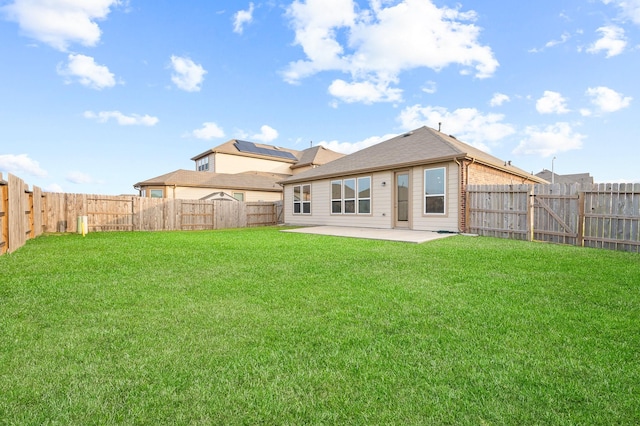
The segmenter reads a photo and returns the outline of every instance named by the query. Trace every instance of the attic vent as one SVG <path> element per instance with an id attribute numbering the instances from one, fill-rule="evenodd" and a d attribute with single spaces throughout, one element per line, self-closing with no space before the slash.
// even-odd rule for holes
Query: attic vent
<path id="1" fill-rule="evenodd" d="M 411 136 L 413 133 L 414 132 L 408 132 L 404 134 L 401 136 L 406 137 Z"/>

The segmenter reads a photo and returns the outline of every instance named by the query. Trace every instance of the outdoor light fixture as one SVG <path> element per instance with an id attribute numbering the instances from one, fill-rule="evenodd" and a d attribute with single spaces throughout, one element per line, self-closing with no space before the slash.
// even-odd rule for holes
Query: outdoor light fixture
<path id="1" fill-rule="evenodd" d="M 386 186 L 386 181 L 383 181 L 381 184 L 383 187 Z"/>

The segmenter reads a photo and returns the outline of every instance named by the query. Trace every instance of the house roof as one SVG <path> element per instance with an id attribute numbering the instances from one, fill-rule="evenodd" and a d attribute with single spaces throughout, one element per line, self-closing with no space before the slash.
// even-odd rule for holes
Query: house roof
<path id="1" fill-rule="evenodd" d="M 151 186 L 168 186 L 195 187 L 244 190 L 250 190 L 274 192 L 281 192 L 282 189 L 278 182 L 288 175 L 259 172 L 248 172 L 235 174 L 215 173 L 180 169 L 175 171 L 134 184 L 135 188 Z"/>
<path id="2" fill-rule="evenodd" d="M 581 183 L 592 184 L 594 181 L 593 177 L 588 173 L 569 174 L 561 175 L 552 172 L 546 169 L 544 169 L 535 175 L 550 182 L 553 180 L 556 183 Z"/>
<path id="3" fill-rule="evenodd" d="M 308 166 L 322 165 L 343 157 L 346 155 L 344 154 L 336 152 L 322 146 L 315 146 L 302 151 L 297 164 L 291 166 L 292 169 Z"/>
<path id="4" fill-rule="evenodd" d="M 232 139 L 224 143 L 199 154 L 190 159 L 194 161 L 213 153 L 219 153 L 280 161 L 292 164 L 290 168 L 296 168 L 313 165 L 320 165 L 344 156 L 345 155 L 321 146 L 312 147 L 301 151 L 277 146 L 244 141 L 236 139 Z M 250 150 L 243 149 L 250 148 Z"/>
<path id="5" fill-rule="evenodd" d="M 454 137 L 425 126 L 335 160 L 316 168 L 308 170 L 283 180 L 284 184 L 314 180 L 411 166 L 464 159 L 472 159 L 500 170 L 536 181 L 544 182 L 544 180 L 529 173 L 472 146 L 462 142 Z"/>

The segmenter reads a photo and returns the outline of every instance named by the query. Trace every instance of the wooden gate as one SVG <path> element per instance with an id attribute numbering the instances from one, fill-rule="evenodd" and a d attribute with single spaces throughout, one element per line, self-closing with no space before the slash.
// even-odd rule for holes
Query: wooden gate
<path id="1" fill-rule="evenodd" d="M 580 239 L 582 234 L 580 218 L 584 215 L 581 211 L 580 195 L 574 185 L 534 185 L 534 214 L 533 239 L 537 240 L 563 244 L 582 245 Z"/>

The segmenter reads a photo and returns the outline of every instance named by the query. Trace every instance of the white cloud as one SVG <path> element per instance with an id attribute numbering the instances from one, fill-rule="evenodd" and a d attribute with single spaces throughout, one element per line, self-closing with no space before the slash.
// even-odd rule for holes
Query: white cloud
<path id="1" fill-rule="evenodd" d="M 331 95 L 347 103 L 360 102 L 367 104 L 371 104 L 375 102 L 388 101 L 400 101 L 402 97 L 402 90 L 397 88 L 389 88 L 389 82 L 383 82 L 375 83 L 371 81 L 366 81 L 349 83 L 340 79 L 333 81 L 328 90 Z"/>
<path id="2" fill-rule="evenodd" d="M 556 47 L 554 46 L 560 45 L 565 43 L 572 37 L 570 33 L 565 32 L 561 36 L 559 40 L 551 40 L 546 43 L 544 47 L 545 48 L 535 48 L 529 49 L 530 54 L 531 53 L 538 53 L 542 52 L 547 48 Z"/>
<path id="3" fill-rule="evenodd" d="M 96 183 L 96 181 L 89 175 L 85 173 L 77 171 L 70 171 L 66 176 L 66 180 L 72 183 L 77 184 L 87 184 Z"/>
<path id="4" fill-rule="evenodd" d="M 449 112 L 447 108 L 416 105 L 403 109 L 398 118 L 402 127 L 408 131 L 425 125 L 437 129 L 438 123 L 442 123 L 442 133 L 453 134 L 456 138 L 485 151 L 489 151 L 489 145 L 496 143 L 500 140 L 515 133 L 513 125 L 503 123 L 504 115 L 494 113 L 484 114 L 474 108 L 462 108 Z"/>
<path id="5" fill-rule="evenodd" d="M 194 130 L 185 136 L 191 136 L 199 139 L 208 140 L 215 138 L 221 138 L 225 136 L 224 130 L 220 127 L 214 122 L 204 122 L 202 128 Z"/>
<path id="6" fill-rule="evenodd" d="M 367 102 L 396 101 L 399 92 L 391 92 L 387 85 L 397 82 L 401 71 L 422 67 L 440 70 L 450 65 L 459 65 L 463 71 L 475 70 L 476 78 L 490 77 L 499 66 L 490 47 L 481 45 L 478 41 L 480 30 L 473 22 L 476 17 L 475 12 L 462 12 L 458 9 L 438 8 L 429 0 L 404 0 L 397 2 L 371 1 L 371 9 L 362 9 L 352 0 L 297 0 L 286 10 L 295 31 L 295 44 L 301 46 L 306 58 L 289 64 L 283 74 L 285 80 L 293 84 L 313 74 L 324 71 L 338 71 L 349 73 L 354 81 L 334 84 L 333 91 L 339 93 L 350 92 L 346 99 Z M 364 90 L 368 94 L 353 96 L 351 92 Z M 381 85 L 388 90 L 371 90 Z"/>
<path id="7" fill-rule="evenodd" d="M 61 193 L 65 192 L 62 187 L 62 186 L 56 183 L 53 183 L 48 185 L 43 189 L 47 192 Z"/>
<path id="8" fill-rule="evenodd" d="M 586 52 L 595 54 L 605 50 L 606 56 L 608 58 L 621 54 L 624 50 L 627 44 L 623 28 L 613 25 L 598 28 L 597 32 L 603 36 L 590 46 Z"/>
<path id="9" fill-rule="evenodd" d="M 621 10 L 624 18 L 629 19 L 636 24 L 640 25 L 640 0 L 603 0 L 603 3 L 607 4 L 612 3 L 616 4 Z"/>
<path id="10" fill-rule="evenodd" d="M 248 10 L 240 10 L 234 14 L 234 26 L 233 31 L 236 33 L 241 34 L 243 33 L 244 25 L 252 22 L 253 18 L 254 4 L 250 2 Z"/>
<path id="11" fill-rule="evenodd" d="M 539 113 L 544 114 L 563 114 L 569 112 L 566 106 L 566 100 L 560 93 L 552 91 L 544 91 L 543 96 L 537 100 L 536 105 L 536 109 Z"/>
<path id="12" fill-rule="evenodd" d="M 132 114 L 128 116 L 118 111 L 103 111 L 96 113 L 92 111 L 85 111 L 83 115 L 88 119 L 94 119 L 101 123 L 105 123 L 111 119 L 115 119 L 119 125 L 135 125 L 152 126 L 156 125 L 160 120 L 156 117 L 150 116 L 146 114 L 142 116 L 137 114 Z"/>
<path id="13" fill-rule="evenodd" d="M 278 131 L 271 127 L 267 125 L 263 125 L 261 128 L 261 132 L 257 134 L 252 135 L 251 138 L 258 141 L 267 143 L 277 139 L 278 135 Z"/>
<path id="14" fill-rule="evenodd" d="M 489 103 L 491 107 L 500 106 L 506 102 L 510 102 L 510 98 L 508 95 L 501 93 L 495 93 Z"/>
<path id="15" fill-rule="evenodd" d="M 80 54 L 70 54 L 68 57 L 68 64 L 64 67 L 58 65 L 58 74 L 71 78 L 77 78 L 80 84 L 95 89 L 100 90 L 104 88 L 113 87 L 116 83 L 114 75 L 106 66 L 96 64 L 94 58 Z"/>
<path id="16" fill-rule="evenodd" d="M 41 177 L 46 177 L 48 172 L 41 168 L 38 162 L 32 159 L 26 154 L 12 155 L 14 154 L 0 154 L 0 170 L 17 175 L 27 174 L 32 176 Z"/>
<path id="17" fill-rule="evenodd" d="M 591 99 L 591 103 L 595 105 L 601 113 L 605 113 L 614 112 L 629 106 L 632 100 L 632 97 L 625 96 L 607 87 L 601 86 L 598 87 L 588 88 L 586 93 Z M 586 116 L 591 114 L 582 114 Z"/>
<path id="18" fill-rule="evenodd" d="M 101 38 L 101 31 L 96 21 L 106 18 L 114 6 L 121 4 L 122 0 L 14 0 L 13 2 L 1 8 L 10 20 L 17 22 L 24 34 L 30 37 L 45 43 L 60 51 L 66 51 L 70 43 L 78 43 L 85 46 L 95 46 Z"/>
<path id="19" fill-rule="evenodd" d="M 171 58 L 171 65 L 173 72 L 171 79 L 176 86 L 181 89 L 190 92 L 200 91 L 204 76 L 207 72 L 202 66 L 193 62 L 190 58 L 184 57 L 180 57 L 173 55 Z"/>
<path id="20" fill-rule="evenodd" d="M 575 132 L 569 123 L 563 122 L 559 122 L 541 129 L 535 126 L 528 126 L 525 130 L 526 138 L 514 149 L 513 153 L 517 155 L 538 155 L 544 157 L 548 157 L 555 154 L 572 150 L 580 149 L 582 146 L 582 142 L 585 136 Z"/>
<path id="21" fill-rule="evenodd" d="M 428 81 L 423 85 L 424 86 L 420 89 L 424 92 L 429 94 L 433 94 L 437 92 L 437 83 L 433 81 Z"/>
<path id="22" fill-rule="evenodd" d="M 396 134 L 389 134 L 382 136 L 376 136 L 370 137 L 360 141 L 354 143 L 334 141 L 322 141 L 318 143 L 318 144 L 334 151 L 339 152 L 345 154 L 349 154 L 374 145 L 379 143 L 390 139 L 398 135 Z"/>

